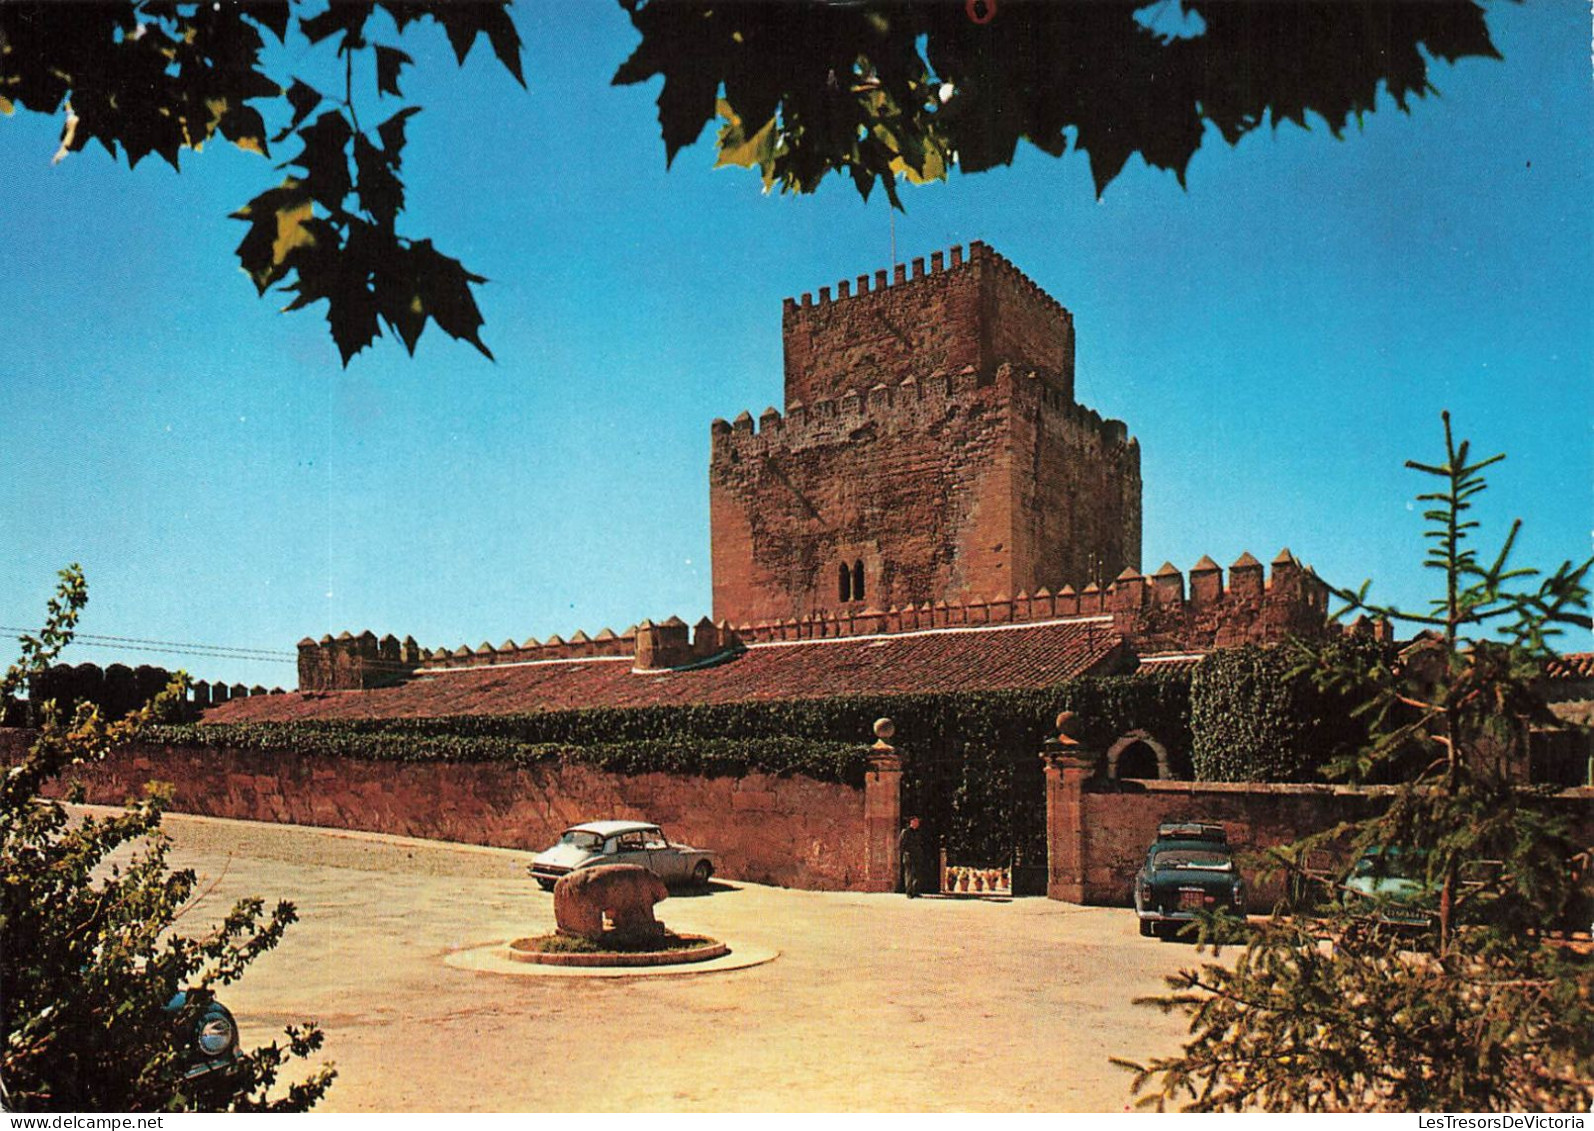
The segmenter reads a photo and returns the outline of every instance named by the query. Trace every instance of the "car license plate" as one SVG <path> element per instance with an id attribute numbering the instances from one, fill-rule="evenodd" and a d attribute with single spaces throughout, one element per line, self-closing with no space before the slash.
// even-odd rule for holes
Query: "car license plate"
<path id="1" fill-rule="evenodd" d="M 1205 893 L 1200 889 L 1181 889 L 1179 893 L 1179 907 L 1184 910 L 1199 909 L 1205 905 Z"/>

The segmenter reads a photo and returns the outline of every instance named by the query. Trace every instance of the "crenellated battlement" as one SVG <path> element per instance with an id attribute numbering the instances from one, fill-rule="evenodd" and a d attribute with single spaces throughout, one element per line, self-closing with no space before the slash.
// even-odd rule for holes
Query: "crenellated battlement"
<path id="1" fill-rule="evenodd" d="M 1037 588 L 1049 570 L 1104 585 L 1124 566 L 1140 566 L 1140 451 L 1123 422 L 1105 419 L 1073 397 L 1074 329 L 1072 314 L 1004 256 L 979 242 L 860 277 L 784 302 L 785 403 L 711 424 L 710 499 L 715 617 L 734 621 L 811 616 L 840 603 L 852 608 L 967 600 L 973 593 Z"/>
<path id="2" fill-rule="evenodd" d="M 899 606 L 817 611 L 807 616 L 734 625 L 736 636 L 746 644 L 884 634 L 989 625 L 1020 624 L 1089 617 L 1112 618 L 1113 628 L 1141 653 L 1197 652 L 1249 643 L 1277 643 L 1293 635 L 1312 637 L 1335 631 L 1327 618 L 1328 586 L 1286 549 L 1273 561 L 1270 573 L 1248 552 L 1231 565 L 1226 585 L 1222 569 L 1205 556 L 1190 570 L 1188 590 L 1185 576 L 1168 562 L 1148 577 L 1128 568 L 1105 588 L 1092 582 L 1079 589 L 1067 583 L 1010 596 L 1005 593 L 953 603 L 943 601 Z"/>
<path id="3" fill-rule="evenodd" d="M 298 643 L 298 683 L 300 691 L 317 691 L 373 688 L 404 679 L 419 666 L 423 651 L 411 636 L 400 641 L 391 634 L 379 638 L 369 629 L 356 636 L 346 631 L 335 638 L 327 634 L 316 640 L 306 637 Z"/>
<path id="4" fill-rule="evenodd" d="M 982 241 L 975 240 L 968 245 L 967 260 L 962 245 L 953 245 L 948 252 L 936 251 L 930 255 L 928 270 L 924 256 L 912 259 L 910 264 L 896 263 L 891 271 L 884 269 L 838 281 L 833 292 L 831 287 L 819 287 L 817 303 L 813 292 L 805 292 L 799 298 L 788 297 L 782 301 L 785 310 L 826 306 L 885 291 L 963 268 L 967 264 L 988 264 L 1013 280 L 1017 286 L 1035 296 L 1038 301 L 1066 317 L 1072 317 L 1066 309 L 1012 262 Z"/>
<path id="5" fill-rule="evenodd" d="M 1276 643 L 1293 636 L 1322 636 L 1339 630 L 1327 618 L 1328 586 L 1286 549 L 1267 568 L 1247 552 L 1230 566 L 1226 583 L 1222 568 L 1205 556 L 1185 575 L 1167 562 L 1149 577 L 1127 568 L 1105 588 L 1092 582 L 1079 589 L 1067 583 L 1010 596 L 1004 593 L 965 601 L 819 610 L 806 616 L 735 624 L 703 618 L 691 627 L 676 616 L 657 623 L 646 620 L 620 634 L 607 629 L 592 637 L 581 631 L 570 637 L 427 650 L 369 633 L 300 641 L 301 691 L 358 689 L 441 670 L 604 657 L 630 659 L 636 672 L 677 670 L 725 660 L 749 645 L 1093 618 L 1105 621 L 1140 654 L 1195 653 L 1247 643 Z M 333 683 L 306 683 L 305 671 L 330 670 Z M 323 657 L 330 667 L 316 668 Z"/>
<path id="6" fill-rule="evenodd" d="M 994 381 L 983 381 L 971 366 L 952 374 L 937 370 L 922 377 L 910 376 L 894 386 L 880 383 L 866 389 L 848 388 L 838 397 L 825 397 L 811 404 L 789 402 L 785 413 L 770 405 L 756 419 L 745 410 L 730 422 L 718 417 L 710 425 L 713 459 L 756 456 L 775 450 L 795 451 L 810 445 L 843 442 L 859 429 L 871 425 L 885 430 L 907 432 L 939 427 L 950 413 L 1010 406 L 1040 415 L 1049 427 L 1069 430 L 1107 446 L 1139 444 L 1129 436 L 1126 422 L 1103 417 L 1094 410 L 1067 398 L 1035 371 L 1018 374 L 1009 363 L 998 368 Z"/>
<path id="7" fill-rule="evenodd" d="M 631 656 L 635 649 L 638 626 L 631 626 L 618 633 L 608 627 L 591 636 L 579 630 L 567 639 L 555 633 L 544 640 L 529 638 L 517 643 L 511 638 L 496 646 L 486 641 L 474 647 L 464 644 L 452 649 L 440 648 L 424 652 L 419 671 L 510 664 L 518 664 L 597 657 Z"/>
<path id="8" fill-rule="evenodd" d="M 783 301 L 786 406 L 838 398 L 848 389 L 899 385 L 905 378 L 939 370 L 948 373 L 973 372 L 981 383 L 988 383 L 1003 362 L 1038 373 L 1069 399 L 1073 399 L 1074 337 L 1072 314 L 1023 272 L 983 242 L 971 242 L 966 259 L 961 246 L 931 254 L 928 269 L 923 258 L 861 276 L 819 289 L 817 302 L 811 292 Z"/>
<path id="9" fill-rule="evenodd" d="M 834 295 L 830 286 L 819 288 L 817 304 L 812 292 L 803 293 L 800 300 L 788 296 L 783 303 L 784 309 L 821 307 L 888 290 L 892 286 L 902 286 L 944 273 L 949 253 L 951 269 L 956 270 L 964 266 L 964 248 L 955 244 L 948 254 L 938 250 L 931 254 L 928 272 L 923 256 L 911 260 L 911 278 L 908 264 L 895 264 L 891 272 L 884 269 L 876 270 L 873 275 L 863 274 L 856 277 L 856 293 L 853 280 L 844 279 L 835 284 Z M 970 261 L 992 254 L 988 246 L 976 240 L 969 246 Z"/>

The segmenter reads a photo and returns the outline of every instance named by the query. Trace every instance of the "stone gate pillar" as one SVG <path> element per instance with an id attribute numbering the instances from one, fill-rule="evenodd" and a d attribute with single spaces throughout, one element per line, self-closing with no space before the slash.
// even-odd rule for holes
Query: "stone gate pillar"
<path id="1" fill-rule="evenodd" d="M 868 753 L 864 803 L 866 846 L 865 873 L 861 890 L 875 892 L 894 892 L 898 884 L 900 865 L 897 846 L 901 817 L 901 793 L 902 757 L 889 742 L 895 731 L 894 723 L 888 718 L 882 718 L 873 725 L 877 740 Z"/>
<path id="2" fill-rule="evenodd" d="M 1086 860 L 1084 797 L 1085 783 L 1096 773 L 1097 755 L 1077 739 L 1077 716 L 1065 710 L 1057 718 L 1058 737 L 1048 740 L 1041 755 L 1045 768 L 1046 792 L 1048 873 L 1047 892 L 1048 898 L 1075 903 L 1085 902 Z"/>

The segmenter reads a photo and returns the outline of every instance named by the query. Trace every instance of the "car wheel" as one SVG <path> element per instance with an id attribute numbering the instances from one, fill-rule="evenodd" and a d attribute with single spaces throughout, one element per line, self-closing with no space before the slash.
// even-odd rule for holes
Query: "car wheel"
<path id="1" fill-rule="evenodd" d="M 712 865 L 707 861 L 700 861 L 695 867 L 692 874 L 692 883 L 699 888 L 708 886 L 712 871 Z"/>
<path id="2" fill-rule="evenodd" d="M 1141 937 L 1152 937 L 1154 933 L 1154 925 L 1152 921 L 1147 919 L 1139 919 L 1139 932 Z"/>
<path id="3" fill-rule="evenodd" d="M 538 878 L 537 882 L 543 891 L 548 892 L 553 892 L 556 882 L 548 879 Z"/>

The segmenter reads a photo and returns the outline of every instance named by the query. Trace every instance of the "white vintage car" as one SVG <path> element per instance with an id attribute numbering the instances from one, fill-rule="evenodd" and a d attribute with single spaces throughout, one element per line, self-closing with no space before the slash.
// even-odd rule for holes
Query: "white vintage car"
<path id="1" fill-rule="evenodd" d="M 706 886 L 713 873 L 712 852 L 669 842 L 659 825 L 633 821 L 597 821 L 572 826 L 563 833 L 558 843 L 535 857 L 528 870 L 544 890 L 552 890 L 559 877 L 577 869 L 613 864 L 636 864 L 647 868 L 668 884 Z"/>

